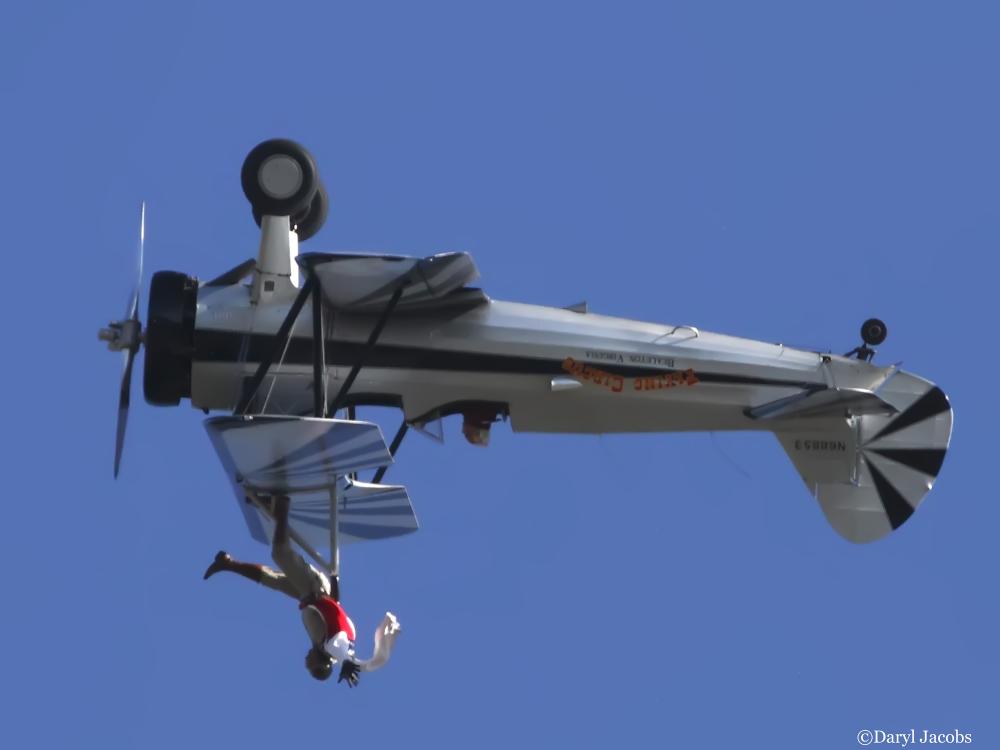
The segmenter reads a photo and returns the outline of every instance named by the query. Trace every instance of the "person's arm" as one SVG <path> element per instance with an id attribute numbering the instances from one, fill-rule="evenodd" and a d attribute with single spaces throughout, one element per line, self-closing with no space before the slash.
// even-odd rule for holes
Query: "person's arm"
<path id="1" fill-rule="evenodd" d="M 393 613 L 387 612 L 375 632 L 374 639 L 374 650 L 371 658 L 360 662 L 361 670 L 368 672 L 381 668 L 388 661 L 396 639 L 401 629 L 400 623 Z"/>

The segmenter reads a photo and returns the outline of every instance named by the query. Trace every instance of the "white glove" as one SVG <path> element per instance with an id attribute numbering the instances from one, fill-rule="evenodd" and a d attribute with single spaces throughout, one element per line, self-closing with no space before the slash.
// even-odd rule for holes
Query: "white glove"
<path id="1" fill-rule="evenodd" d="M 388 662 L 396 638 L 401 631 L 401 625 L 393 613 L 387 612 L 374 633 L 374 647 L 372 657 L 368 660 L 360 662 L 362 671 L 373 671 L 382 667 Z"/>

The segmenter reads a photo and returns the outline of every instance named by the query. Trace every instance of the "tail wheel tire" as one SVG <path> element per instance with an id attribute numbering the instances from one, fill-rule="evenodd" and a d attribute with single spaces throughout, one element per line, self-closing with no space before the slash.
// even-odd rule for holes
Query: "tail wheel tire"
<path id="1" fill-rule="evenodd" d="M 861 335 L 864 342 L 870 346 L 876 346 L 884 342 L 887 336 L 887 328 L 884 322 L 878 319 L 872 318 L 864 322 L 861 328 Z"/>
<path id="2" fill-rule="evenodd" d="M 272 139 L 260 143 L 250 151 L 245 160 L 241 172 L 241 181 L 244 192 L 256 215 L 296 216 L 311 207 L 319 186 L 318 170 L 311 154 L 301 145 L 286 139 Z"/>

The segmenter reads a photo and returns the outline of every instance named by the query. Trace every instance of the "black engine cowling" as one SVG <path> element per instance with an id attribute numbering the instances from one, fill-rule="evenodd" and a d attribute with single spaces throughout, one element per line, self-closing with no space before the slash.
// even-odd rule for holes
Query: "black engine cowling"
<path id="1" fill-rule="evenodd" d="M 143 385 L 145 399 L 150 404 L 168 406 L 178 405 L 181 398 L 191 398 L 191 368 L 193 353 L 198 284 L 196 279 L 179 272 L 161 271 L 152 276 L 144 343 L 145 349 L 145 361 Z"/>

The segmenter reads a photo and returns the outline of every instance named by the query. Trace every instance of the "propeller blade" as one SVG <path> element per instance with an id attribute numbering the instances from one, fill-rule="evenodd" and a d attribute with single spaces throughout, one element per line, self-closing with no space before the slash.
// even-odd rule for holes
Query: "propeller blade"
<path id="1" fill-rule="evenodd" d="M 119 473 L 130 402 L 131 379 L 134 359 L 137 349 L 130 349 L 127 354 L 126 365 L 121 379 L 116 435 L 114 466 L 114 477 L 117 478 Z"/>
<path id="2" fill-rule="evenodd" d="M 139 298 L 142 279 L 144 252 L 145 222 L 145 202 L 143 201 L 140 208 L 140 224 L 138 248 L 137 271 L 135 283 L 130 297 L 129 304 L 126 314 L 126 319 L 138 320 L 138 316 Z"/>
<path id="3" fill-rule="evenodd" d="M 123 348 L 123 371 L 120 386 L 114 461 L 114 477 L 117 478 L 119 474 L 130 403 L 131 382 L 134 360 L 140 346 L 142 333 L 138 315 L 139 300 L 143 269 L 145 228 L 145 201 L 140 205 L 140 217 L 139 238 L 137 252 L 137 273 L 126 313 L 126 318 L 122 323 L 127 348 Z"/>

